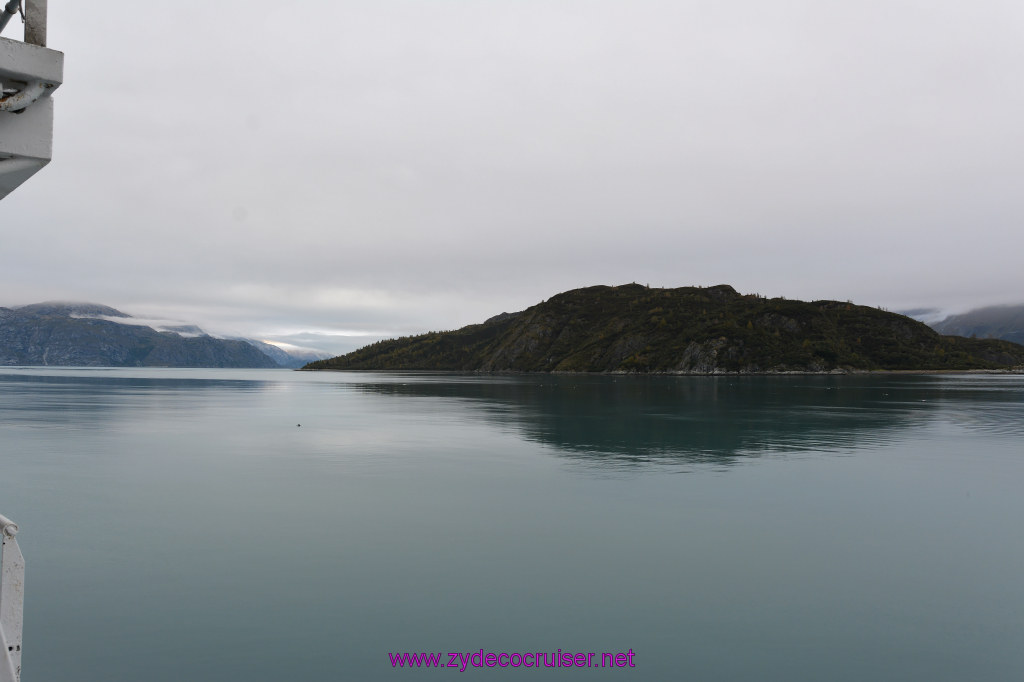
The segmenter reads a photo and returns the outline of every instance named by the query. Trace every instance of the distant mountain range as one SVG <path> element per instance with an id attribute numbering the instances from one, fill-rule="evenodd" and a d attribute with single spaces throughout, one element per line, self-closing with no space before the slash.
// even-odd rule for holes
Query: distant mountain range
<path id="1" fill-rule="evenodd" d="M 941 334 L 950 334 L 968 337 L 1004 339 L 1012 342 L 1024 344 L 1024 304 L 986 307 L 972 310 L 965 313 L 950 316 L 938 321 L 928 323 Z"/>
<path id="2" fill-rule="evenodd" d="M 108 306 L 85 303 L 47 302 L 12 308 L 0 308 L 0 365 L 21 365 L 134 367 L 147 366 L 178 367 L 249 368 L 299 367 L 322 356 L 312 353 L 290 353 L 270 344 L 251 339 L 213 337 L 194 325 L 183 325 L 155 328 L 140 320 Z"/>
<path id="3" fill-rule="evenodd" d="M 740 294 L 728 285 L 658 289 L 632 284 L 617 287 L 597 286 L 562 293 L 518 313 L 504 313 L 462 329 L 381 341 L 337 358 L 310 363 L 305 369 L 428 370 L 503 372 L 619 372 L 696 374 L 908 370 L 1001 369 L 1024 366 L 1024 346 L 1000 340 L 942 336 L 928 326 L 906 316 L 845 302 L 829 301 L 807 302 Z"/>

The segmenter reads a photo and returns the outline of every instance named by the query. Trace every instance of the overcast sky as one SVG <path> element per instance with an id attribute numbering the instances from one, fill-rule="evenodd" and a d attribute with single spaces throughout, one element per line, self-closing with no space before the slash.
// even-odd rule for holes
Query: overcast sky
<path id="1" fill-rule="evenodd" d="M 572 287 L 637 282 L 658 286 L 731 284 L 742 292 L 805 299 L 831 298 L 896 309 L 933 306 L 951 310 L 1024 299 L 1024 5 L 1017 0 L 700 0 L 299 0 L 212 0 L 202 3 L 50 1 L 49 44 L 65 53 L 65 82 L 57 92 L 54 162 L 0 204 L 0 306 L 54 299 L 94 301 L 140 315 L 173 317 L 221 331 L 264 336 L 308 331 L 395 334 L 459 327 L 504 311 L 519 310 Z"/>

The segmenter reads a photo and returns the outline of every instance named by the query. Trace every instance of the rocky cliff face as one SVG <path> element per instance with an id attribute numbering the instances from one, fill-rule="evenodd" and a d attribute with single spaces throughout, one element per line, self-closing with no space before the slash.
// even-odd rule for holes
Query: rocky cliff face
<path id="1" fill-rule="evenodd" d="M 218 339 L 207 335 L 183 335 L 167 331 L 161 332 L 147 326 L 130 323 L 131 317 L 113 308 L 91 304 L 44 303 L 15 308 L 0 308 L 0 365 L 38 365 L 131 367 L 136 366 L 269 368 L 279 366 L 275 361 L 250 344 L 239 340 Z"/>
<path id="2" fill-rule="evenodd" d="M 463 371 L 586 372 L 655 372 L 692 374 L 838 371 L 888 369 L 990 369 L 1024 365 L 1024 347 L 1008 342 L 942 336 L 914 319 L 872 308 L 834 301 L 802 302 L 740 294 L 727 284 L 706 288 L 653 289 L 633 284 L 616 287 L 599 286 L 565 292 L 519 313 L 498 315 L 481 324 L 454 331 L 380 342 L 344 356 L 306 366 L 311 369 L 410 369 Z"/>

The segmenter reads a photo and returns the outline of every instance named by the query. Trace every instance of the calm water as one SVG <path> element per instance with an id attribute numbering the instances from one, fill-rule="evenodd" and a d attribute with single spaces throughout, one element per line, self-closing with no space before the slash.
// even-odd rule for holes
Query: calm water
<path id="1" fill-rule="evenodd" d="M 869 680 L 1024 680 L 1024 376 L 954 376 L 729 378 L 479 377 L 440 375 L 316 374 L 268 370 L 78 370 L 4 368 L 0 370 L 0 511 L 18 521 L 27 565 L 24 681 L 510 679 Z M 635 669 L 484 668 L 392 671 L 388 651 L 635 652 Z"/>

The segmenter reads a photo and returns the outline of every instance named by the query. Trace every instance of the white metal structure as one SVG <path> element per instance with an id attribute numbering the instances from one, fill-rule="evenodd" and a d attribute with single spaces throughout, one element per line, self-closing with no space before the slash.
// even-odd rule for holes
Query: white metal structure
<path id="1" fill-rule="evenodd" d="M 46 0 L 27 0 L 22 11 L 22 0 L 0 0 L 0 31 L 7 27 L 15 16 L 21 14 L 25 22 L 24 42 L 0 37 L 0 200 L 5 197 L 48 163 L 52 156 L 53 102 L 49 96 L 63 81 L 63 53 L 46 48 Z M 16 538 L 19 526 L 0 514 L 0 682 L 20 682 L 21 668 L 25 562 Z"/>
<path id="2" fill-rule="evenodd" d="M 0 534 L 2 557 L 0 557 L 0 682 L 19 682 L 21 670 L 22 636 L 25 562 L 16 539 L 19 526 L 0 514 Z"/>
<path id="3" fill-rule="evenodd" d="M 24 42 L 0 36 L 0 200 L 23 183 L 49 162 L 52 156 L 53 116 L 53 101 L 49 96 L 63 81 L 63 53 L 45 47 L 47 0 L 26 0 L 24 15 Z M 0 24 L 14 24 L 13 13 L 19 9 L 20 3 L 12 0 L 0 9 Z"/>

